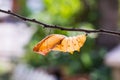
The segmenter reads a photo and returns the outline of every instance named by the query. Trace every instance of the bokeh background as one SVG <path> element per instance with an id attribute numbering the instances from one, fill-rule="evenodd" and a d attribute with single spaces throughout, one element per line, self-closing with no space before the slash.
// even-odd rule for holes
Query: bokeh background
<path id="1" fill-rule="evenodd" d="M 26 22 L 19 19 L 10 15 L 6 14 L 0 12 L 0 80 L 120 80 L 120 57 L 120 36 L 105 34 L 100 33 L 100 34 L 94 33 L 96 34 L 88 34 L 87 39 L 87 40 L 84 46 L 82 47 L 80 52 L 75 51 L 73 55 L 69 54 L 70 53 L 54 52 L 50 52 L 47 56 L 43 56 L 35 53 L 32 50 L 35 44 L 36 44 L 47 35 L 55 33 L 56 34 L 62 34 L 68 36 L 75 36 L 79 34 L 81 34 L 81 32 L 74 32 L 64 31 L 56 29 L 52 29 L 44 28 L 41 26 L 37 24 L 29 22 Z M 38 20 L 47 24 L 63 26 L 63 27 L 72 28 L 79 28 L 92 30 L 97 29 L 105 29 L 119 32 L 120 26 L 120 0 L 4 0 L 0 0 L 0 9 L 6 10 L 10 10 L 16 13 L 25 17 Z"/>

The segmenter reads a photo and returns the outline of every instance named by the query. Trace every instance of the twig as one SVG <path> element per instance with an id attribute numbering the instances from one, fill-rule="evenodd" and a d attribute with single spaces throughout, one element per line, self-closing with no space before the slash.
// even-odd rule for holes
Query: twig
<path id="1" fill-rule="evenodd" d="M 89 33 L 105 33 L 112 34 L 120 36 L 120 32 L 116 32 L 114 31 L 101 29 L 97 30 L 88 30 L 84 29 L 72 28 L 67 28 L 55 25 L 52 25 L 46 24 L 36 20 L 37 19 L 32 19 L 26 18 L 17 14 L 12 12 L 9 10 L 7 11 L 0 9 L 0 12 L 12 15 L 13 16 L 25 21 L 36 23 L 45 27 L 46 28 L 53 28 L 62 30 L 71 31 L 79 31 Z"/>

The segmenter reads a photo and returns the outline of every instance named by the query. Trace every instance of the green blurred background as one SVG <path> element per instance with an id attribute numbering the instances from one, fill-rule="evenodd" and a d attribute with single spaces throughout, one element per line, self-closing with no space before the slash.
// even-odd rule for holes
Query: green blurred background
<path id="1" fill-rule="evenodd" d="M 55 33 L 56 34 L 62 34 L 68 36 L 75 36 L 82 33 L 78 32 L 62 31 L 63 30 L 45 28 L 37 24 L 32 23 L 28 22 L 27 24 L 31 26 L 36 28 L 36 32 L 35 33 L 32 37 L 29 43 L 25 47 L 26 51 L 24 56 L 23 57 L 19 59 L 15 59 L 14 63 L 19 64 L 17 63 L 22 63 L 26 64 L 35 69 L 41 68 L 46 69 L 47 69 L 50 73 L 52 69 L 52 73 L 58 72 L 60 75 L 61 73 L 60 77 L 69 76 L 74 76 L 78 75 L 85 78 L 86 79 L 79 79 L 82 80 L 111 80 L 111 76 L 110 72 L 111 70 L 104 64 L 104 60 L 105 54 L 116 46 L 118 45 L 119 41 L 118 37 L 112 35 L 102 34 L 88 34 L 87 39 L 87 40 L 82 48 L 80 52 L 76 52 L 72 55 L 68 53 L 56 52 L 51 51 L 48 55 L 44 56 L 34 53 L 32 50 L 35 44 L 36 44 L 47 35 Z M 12 0 L 14 1 L 12 10 L 16 13 L 29 18 L 33 18 L 44 23 L 48 24 L 61 26 L 69 28 L 79 28 L 92 30 L 101 28 L 104 29 L 113 30 L 117 31 L 119 27 L 118 27 L 120 19 L 118 18 L 118 14 L 120 14 L 118 10 L 120 10 L 118 0 Z M 9 76 L 9 74 L 2 74 L 2 68 L 1 70 L 0 68 L 2 76 L 1 77 L 2 80 L 7 80 L 9 79 L 4 79 L 4 76 Z M 12 17 L 9 18 L 4 20 L 10 22 Z M 114 38 L 115 42 L 110 40 Z M 76 79 L 70 79 L 73 80 L 78 80 Z M 60 79 L 63 80 L 65 79 Z"/>

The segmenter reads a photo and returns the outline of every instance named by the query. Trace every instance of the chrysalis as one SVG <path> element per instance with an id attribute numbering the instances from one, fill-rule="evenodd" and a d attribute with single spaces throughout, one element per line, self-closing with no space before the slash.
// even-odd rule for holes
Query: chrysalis
<path id="1" fill-rule="evenodd" d="M 52 50 L 55 51 L 70 52 L 72 55 L 74 51 L 80 51 L 80 49 L 84 44 L 86 40 L 86 34 L 76 36 L 72 37 L 67 37 L 63 35 L 57 34 L 52 34 L 48 36 L 39 42 L 33 49 L 33 51 L 34 51 L 40 54 L 45 55 Z"/>

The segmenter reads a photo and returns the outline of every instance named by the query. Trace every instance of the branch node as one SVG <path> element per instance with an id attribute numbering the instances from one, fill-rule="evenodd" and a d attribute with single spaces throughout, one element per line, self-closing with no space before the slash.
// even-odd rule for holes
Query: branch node
<path id="1" fill-rule="evenodd" d="M 21 18 L 25 21 L 27 21 L 27 19 L 25 18 Z"/>
<path id="2" fill-rule="evenodd" d="M 64 30 L 62 27 L 60 30 Z"/>
<path id="3" fill-rule="evenodd" d="M 57 27 L 57 25 L 54 25 L 54 27 Z"/>
<path id="4" fill-rule="evenodd" d="M 34 19 L 32 19 L 32 21 L 37 21 Z"/>
<path id="5" fill-rule="evenodd" d="M 101 32 L 105 30 L 101 29 L 99 29 L 100 32 L 101 30 Z"/>
<path id="6" fill-rule="evenodd" d="M 12 13 L 10 12 L 12 11 L 8 10 L 9 13 Z"/>
<path id="7" fill-rule="evenodd" d="M 91 32 L 89 31 L 85 31 L 86 34 L 89 34 Z"/>
<path id="8" fill-rule="evenodd" d="M 47 25 L 43 25 L 43 28 L 47 27 L 45 26 Z"/>

